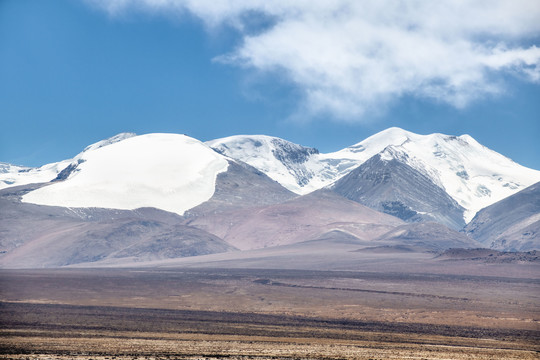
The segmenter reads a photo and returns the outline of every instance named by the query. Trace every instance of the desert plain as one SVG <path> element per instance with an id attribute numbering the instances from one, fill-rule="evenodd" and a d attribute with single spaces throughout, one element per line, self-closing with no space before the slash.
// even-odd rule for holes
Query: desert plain
<path id="1" fill-rule="evenodd" d="M 327 359 L 540 359 L 540 282 L 538 278 L 538 261 L 517 261 L 513 259 L 492 263 L 479 259 L 455 259 L 429 255 L 431 261 L 422 260 L 409 267 L 393 267 L 359 264 L 350 270 L 285 269 L 257 268 L 239 260 L 236 266 L 220 267 L 231 262 L 187 260 L 178 266 L 92 269 L 78 268 L 23 270 L 0 270 L 0 359 Z"/>

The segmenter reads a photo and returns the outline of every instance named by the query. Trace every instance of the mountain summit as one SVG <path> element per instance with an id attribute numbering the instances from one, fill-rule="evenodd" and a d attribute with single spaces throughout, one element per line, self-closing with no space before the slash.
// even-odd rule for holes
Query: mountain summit
<path id="1" fill-rule="evenodd" d="M 279 138 L 262 135 L 240 135 L 204 142 L 183 135 L 171 134 L 150 134 L 138 136 L 131 133 L 124 133 L 89 146 L 74 158 L 36 168 L 28 168 L 0 163 L 0 188 L 54 181 L 51 185 L 33 191 L 24 196 L 23 201 L 38 204 L 77 207 L 103 207 L 125 209 L 152 207 L 181 214 L 209 200 L 214 195 L 217 175 L 226 171 L 231 161 L 253 167 L 293 193 L 304 195 L 323 188 L 332 189 L 352 200 L 410 221 L 434 219 L 456 229 L 469 222 L 479 210 L 518 192 L 540 180 L 540 171 L 526 168 L 481 145 L 469 135 L 453 136 L 441 134 L 420 135 L 394 127 L 378 133 L 356 144 L 332 153 L 321 153 L 315 148 L 302 146 Z M 413 194 L 411 181 L 413 177 L 429 188 L 429 203 L 407 198 L 404 194 Z M 392 182 L 386 182 L 386 191 L 379 185 L 386 180 L 378 177 L 388 173 L 392 163 Z M 363 195 L 372 193 L 370 201 Z M 372 198 L 379 191 L 379 199 Z M 244 167 L 242 171 L 253 172 Z"/>
<path id="2" fill-rule="evenodd" d="M 236 136 L 204 143 L 188 136 L 176 134 L 121 134 L 88 146 L 73 158 L 37 168 L 27 168 L 0 163 L 0 180 L 4 188 L 0 190 L 0 267 L 125 266 L 145 261 L 167 261 L 185 257 L 248 250 L 256 259 L 260 251 L 268 255 L 280 253 L 325 256 L 331 251 L 335 256 L 319 265 L 339 264 L 341 257 L 372 251 L 394 252 L 411 251 L 422 256 L 453 247 L 477 248 L 484 244 L 501 250 L 537 249 L 537 185 L 508 198 L 528 185 L 540 181 L 540 171 L 525 168 L 479 144 L 469 136 L 419 135 L 396 128 L 391 128 L 338 152 L 323 154 L 314 149 L 269 136 Z M 466 228 L 467 234 L 460 232 L 470 216 L 485 205 L 494 203 Z"/>
<path id="3" fill-rule="evenodd" d="M 375 156 L 385 161 L 394 160 L 413 169 L 436 185 L 462 208 L 461 222 L 469 222 L 479 210 L 519 191 L 540 180 L 540 171 L 523 167 L 504 156 L 480 144 L 469 135 L 454 136 L 441 134 L 419 135 L 393 126 L 356 144 L 336 152 L 326 154 L 277 138 L 262 136 L 235 136 L 206 142 L 215 150 L 230 157 L 247 163 L 258 169 L 290 190 L 299 194 L 305 194 L 324 187 L 330 187 L 337 181 Z"/>

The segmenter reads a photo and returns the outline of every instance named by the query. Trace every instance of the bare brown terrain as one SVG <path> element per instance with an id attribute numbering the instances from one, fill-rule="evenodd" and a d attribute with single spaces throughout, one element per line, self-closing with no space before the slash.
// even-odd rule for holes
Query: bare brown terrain
<path id="1" fill-rule="evenodd" d="M 540 281 L 529 276 L 514 277 L 385 272 L 184 268 L 180 269 L 111 269 L 5 270 L 0 271 L 0 358 L 7 359 L 538 359 L 540 348 Z"/>

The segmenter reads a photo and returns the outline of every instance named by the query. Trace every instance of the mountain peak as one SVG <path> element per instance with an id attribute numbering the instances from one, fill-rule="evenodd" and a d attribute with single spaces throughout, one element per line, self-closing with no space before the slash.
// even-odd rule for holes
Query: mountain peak
<path id="1" fill-rule="evenodd" d="M 360 147 L 365 148 L 369 146 L 372 147 L 379 147 L 383 144 L 387 144 L 383 148 L 389 145 L 399 145 L 408 140 L 413 139 L 421 135 L 416 134 L 402 129 L 397 127 L 392 127 L 385 130 L 379 132 L 371 136 L 360 142 L 345 149 L 354 149 Z"/>
<path id="2" fill-rule="evenodd" d="M 253 145 L 262 140 L 269 141 L 268 137 L 254 136 L 233 137 L 217 140 L 210 143 L 213 148 L 231 157 L 248 163 L 266 174 L 290 190 L 299 194 L 305 194 L 322 187 L 327 186 L 338 180 L 374 156 L 379 154 L 382 160 L 396 159 L 412 167 L 429 178 L 434 183 L 449 194 L 457 203 L 465 209 L 464 218 L 468 222 L 478 210 L 518 191 L 540 179 L 540 172 L 520 166 L 504 156 L 493 151 L 480 144 L 468 134 L 458 136 L 439 133 L 421 135 L 396 127 L 392 127 L 373 135 L 356 144 L 335 152 L 326 154 L 310 153 L 304 157 L 304 162 L 289 162 L 284 164 L 276 156 L 272 146 L 265 152 Z M 294 144 L 295 149 L 306 149 L 299 145 Z"/>
<path id="3" fill-rule="evenodd" d="M 205 143 L 219 153 L 248 164 L 267 174 L 268 176 L 278 182 L 291 191 L 301 194 L 315 190 L 317 188 L 310 185 L 311 180 L 315 178 L 317 173 L 321 171 L 321 165 L 317 162 L 316 157 L 319 152 L 317 149 L 299 145 L 280 138 L 262 135 L 239 135 L 213 140 Z"/>
<path id="4" fill-rule="evenodd" d="M 114 136 L 104 140 L 99 141 L 86 147 L 83 151 L 84 152 L 90 151 L 93 150 L 122 141 L 129 138 L 137 136 L 135 133 L 127 132 L 123 133 L 120 133 Z"/>
<path id="5" fill-rule="evenodd" d="M 426 135 L 419 135 L 397 127 L 392 127 L 371 136 L 356 144 L 332 153 L 320 154 L 317 149 L 296 144 L 280 138 L 264 135 L 237 135 L 202 143 L 185 135 L 165 134 L 150 134 L 138 136 L 132 133 L 122 133 L 88 146 L 74 158 L 36 168 L 23 168 L 5 164 L 0 167 L 0 188 L 57 180 L 54 187 L 62 180 L 79 178 L 82 171 L 88 167 L 93 154 L 107 152 L 109 148 L 119 149 L 134 141 L 145 139 L 147 154 L 141 154 L 142 149 L 134 149 L 120 158 L 116 158 L 117 164 L 132 164 L 137 170 L 160 163 L 165 168 L 151 170 L 166 177 L 172 177 L 165 174 L 167 166 L 176 169 L 166 161 L 173 161 L 173 152 L 162 154 L 164 161 L 154 158 L 144 158 L 159 152 L 173 137 L 175 142 L 187 144 L 191 142 L 217 156 L 225 155 L 229 158 L 247 163 L 291 191 L 301 195 L 329 186 L 374 156 L 379 155 L 382 160 L 395 159 L 404 163 L 426 176 L 465 209 L 464 220 L 469 221 L 477 211 L 510 195 L 540 180 L 540 171 L 526 168 L 480 144 L 468 134 L 456 136 L 437 133 Z M 115 174 L 115 164 L 111 164 L 105 159 L 111 169 L 104 174 Z M 162 180 L 156 178 L 156 185 Z M 229 161 L 224 157 L 220 157 L 225 162 Z M 118 173 L 119 179 L 124 176 Z M 183 169 L 178 169 L 181 174 Z"/>

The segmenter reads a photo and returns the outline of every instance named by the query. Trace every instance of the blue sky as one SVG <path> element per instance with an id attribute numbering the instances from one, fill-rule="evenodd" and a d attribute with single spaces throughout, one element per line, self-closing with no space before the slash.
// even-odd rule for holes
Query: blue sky
<path id="1" fill-rule="evenodd" d="M 320 1 L 296 2 L 225 1 L 75 0 L 2 0 L 0 6 L 0 161 L 33 167 L 72 157 L 89 144 L 122 132 L 180 132 L 204 141 L 237 134 L 268 134 L 327 152 L 334 151 L 358 142 L 379 131 L 394 125 L 421 134 L 437 132 L 458 135 L 467 133 L 489 147 L 526 166 L 540 169 L 540 11 L 537 1 L 492 1 L 488 10 L 482 1 L 467 2 L 468 9 L 443 2 L 446 7 L 426 6 L 431 2 L 418 2 L 415 9 L 382 2 Z"/>

